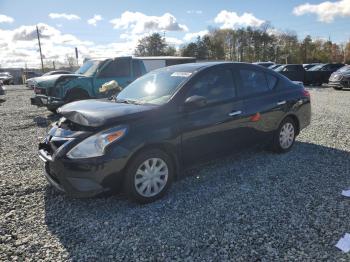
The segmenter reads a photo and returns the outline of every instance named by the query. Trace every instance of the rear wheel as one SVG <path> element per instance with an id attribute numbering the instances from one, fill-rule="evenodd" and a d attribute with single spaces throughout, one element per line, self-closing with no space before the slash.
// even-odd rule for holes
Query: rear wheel
<path id="1" fill-rule="evenodd" d="M 153 149 L 151 150 L 143 151 L 134 158 L 127 169 L 124 185 L 124 190 L 130 200 L 143 204 L 152 202 L 162 197 L 169 188 L 173 180 L 174 174 L 174 167 L 170 157 L 162 151 L 157 149 Z"/>
<path id="2" fill-rule="evenodd" d="M 292 147 L 294 144 L 296 136 L 297 130 L 295 121 L 291 118 L 287 116 L 282 122 L 279 127 L 275 132 L 272 144 L 272 148 L 274 152 L 280 153 L 284 153 L 289 151 Z"/>

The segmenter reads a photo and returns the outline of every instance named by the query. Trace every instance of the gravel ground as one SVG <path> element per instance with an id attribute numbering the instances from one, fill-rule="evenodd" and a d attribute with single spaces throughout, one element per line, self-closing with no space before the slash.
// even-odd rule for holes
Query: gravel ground
<path id="1" fill-rule="evenodd" d="M 6 102 L 0 104 L 0 261 L 12 260 L 83 261 L 135 260 L 222 261 L 226 260 L 245 261 L 350 261 L 350 254 L 344 254 L 334 246 L 343 234 L 350 231 L 350 199 L 343 198 L 340 194 L 342 189 L 350 186 L 350 92 L 325 88 L 311 89 L 313 112 L 312 125 L 301 133 L 293 150 L 287 154 L 279 155 L 256 149 L 210 162 L 186 171 L 187 177 L 175 183 L 165 198 L 155 203 L 143 206 L 130 203 L 120 196 L 103 197 L 91 199 L 71 199 L 57 192 L 47 184 L 42 174 L 43 165 L 36 154 L 38 140 L 45 135 L 48 122 L 54 119 L 45 110 L 29 105 L 29 98 L 33 92 L 20 86 L 10 86 L 5 97 Z"/>

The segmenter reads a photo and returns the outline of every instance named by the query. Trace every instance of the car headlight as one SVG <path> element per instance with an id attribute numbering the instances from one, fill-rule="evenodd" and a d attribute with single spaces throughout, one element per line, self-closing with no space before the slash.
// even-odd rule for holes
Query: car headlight
<path id="1" fill-rule="evenodd" d="M 89 158 L 96 157 L 104 155 L 106 147 L 112 143 L 120 140 L 126 133 L 128 129 L 124 126 L 121 126 L 113 128 L 101 132 L 91 136 L 85 139 L 74 147 L 67 153 L 67 157 L 72 159 Z"/>

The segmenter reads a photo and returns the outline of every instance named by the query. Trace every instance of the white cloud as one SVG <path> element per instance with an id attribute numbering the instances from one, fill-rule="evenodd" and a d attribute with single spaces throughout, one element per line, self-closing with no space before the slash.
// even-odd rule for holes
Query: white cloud
<path id="1" fill-rule="evenodd" d="M 37 67 L 40 65 L 36 29 L 36 25 L 27 25 L 25 26 L 21 26 L 12 30 L 4 30 L 0 29 L 0 65 L 3 67 L 24 67 L 25 62 L 30 67 Z M 43 23 L 39 23 L 38 26 L 41 38 L 42 49 L 45 60 L 55 60 L 56 64 L 65 62 L 66 55 L 74 56 L 74 47 L 78 47 L 81 57 L 89 55 L 94 52 L 95 47 L 91 41 L 84 41 L 71 34 L 65 34 L 53 27 Z"/>
<path id="2" fill-rule="evenodd" d="M 183 39 L 186 41 L 189 41 L 194 40 L 198 37 L 202 37 L 207 34 L 208 34 L 208 30 L 202 30 L 202 31 L 191 33 L 186 33 Z"/>
<path id="3" fill-rule="evenodd" d="M 186 13 L 189 14 L 198 14 L 199 15 L 203 13 L 203 11 L 201 10 L 187 10 Z"/>
<path id="4" fill-rule="evenodd" d="M 58 19 L 75 20 L 79 20 L 81 19 L 78 15 L 74 14 L 58 13 L 50 13 L 49 16 L 52 19 Z"/>
<path id="5" fill-rule="evenodd" d="M 1 14 L 0 15 L 0 23 L 13 23 L 14 21 L 14 19 L 12 17 Z"/>
<path id="6" fill-rule="evenodd" d="M 121 29 L 127 31 L 127 33 L 134 35 L 138 35 L 151 32 L 164 31 L 188 31 L 187 25 L 179 24 L 174 16 L 170 13 L 166 13 L 161 16 L 148 16 L 142 13 L 138 12 L 134 12 L 126 11 L 121 16 L 110 21 L 113 25 L 115 29 Z"/>
<path id="7" fill-rule="evenodd" d="M 324 22 L 329 23 L 333 21 L 336 17 L 345 17 L 350 16 L 350 0 L 343 0 L 339 1 L 333 2 L 326 1 L 319 4 L 312 4 L 306 3 L 298 6 L 294 8 L 293 13 L 294 15 L 299 16 L 307 14 L 315 14 L 318 16 L 318 20 Z"/>
<path id="8" fill-rule="evenodd" d="M 90 19 L 86 22 L 89 24 L 95 26 L 97 26 L 97 22 L 102 20 L 102 16 L 100 15 L 94 15 L 93 18 Z"/>
<path id="9" fill-rule="evenodd" d="M 266 21 L 257 18 L 251 13 L 243 13 L 240 17 L 236 12 L 232 12 L 225 10 L 223 10 L 219 13 L 218 13 L 214 20 L 215 23 L 220 24 L 221 24 L 221 29 L 231 29 L 239 27 L 245 27 L 247 26 L 258 27 L 264 24 Z"/>
<path id="10" fill-rule="evenodd" d="M 165 37 L 165 40 L 167 44 L 174 46 L 178 46 L 184 43 L 183 42 L 181 39 L 180 39 L 173 37 Z"/>

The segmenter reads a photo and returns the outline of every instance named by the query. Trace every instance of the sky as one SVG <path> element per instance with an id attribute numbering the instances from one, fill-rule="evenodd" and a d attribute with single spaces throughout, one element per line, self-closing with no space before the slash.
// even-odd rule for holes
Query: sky
<path id="1" fill-rule="evenodd" d="M 154 32 L 160 32 L 165 35 L 167 43 L 178 48 L 199 36 L 203 35 L 211 28 L 239 28 L 248 26 L 259 27 L 268 22 L 275 28 L 275 32 L 290 31 L 295 31 L 300 39 L 309 34 L 314 38 L 330 39 L 338 43 L 349 41 L 350 37 L 350 0 L 317 1 L 313 0 L 247 0 L 243 1 L 233 0 L 200 1 L 194 0 L 163 1 L 157 0 L 138 1 L 134 0 L 123 1 L 113 0 L 96 1 L 78 0 L 32 0 L 28 1 L 10 0 L 0 0 L 0 67 L 7 67 L 36 67 L 40 65 L 35 26 L 38 25 L 42 37 L 42 49 L 46 64 L 51 61 L 64 62 L 67 56 L 74 56 L 74 48 L 78 47 L 80 58 L 89 57 L 112 57 L 132 54 L 139 39 Z"/>

